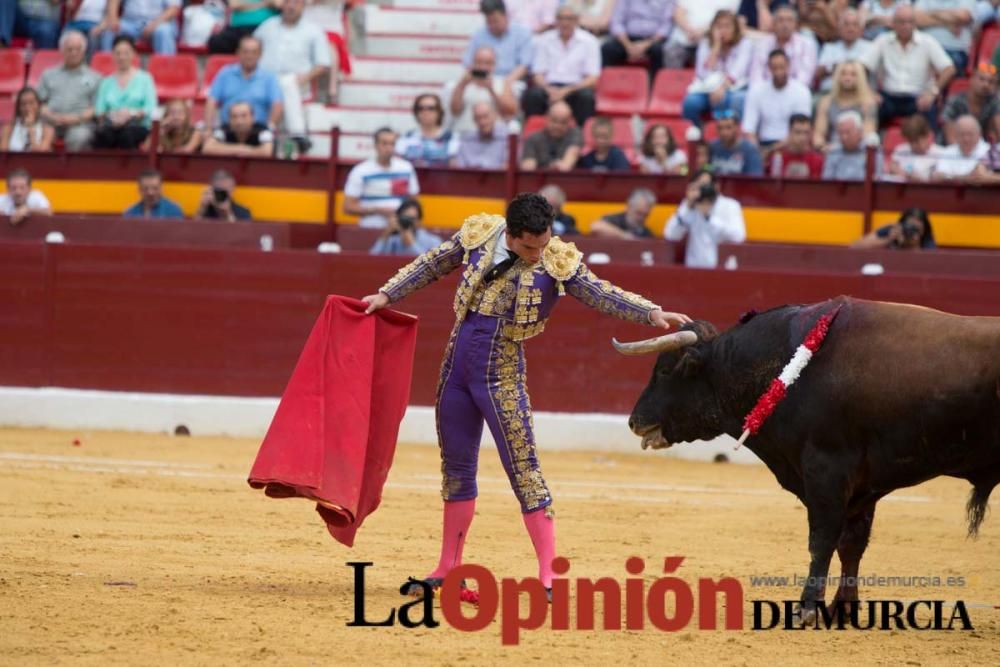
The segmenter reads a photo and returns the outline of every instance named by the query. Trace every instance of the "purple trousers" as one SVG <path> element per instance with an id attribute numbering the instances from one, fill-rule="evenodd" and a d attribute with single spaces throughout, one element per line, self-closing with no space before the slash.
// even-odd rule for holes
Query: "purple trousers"
<path id="1" fill-rule="evenodd" d="M 448 342 L 438 387 L 436 411 L 437 428 L 442 461 L 442 496 L 447 501 L 467 500 L 477 496 L 477 474 L 479 447 L 485 419 L 495 440 L 502 464 L 523 512 L 531 512 L 551 505 L 552 499 L 537 461 L 530 403 L 525 384 L 525 363 L 522 344 L 501 337 L 501 319 L 470 312 Z"/>

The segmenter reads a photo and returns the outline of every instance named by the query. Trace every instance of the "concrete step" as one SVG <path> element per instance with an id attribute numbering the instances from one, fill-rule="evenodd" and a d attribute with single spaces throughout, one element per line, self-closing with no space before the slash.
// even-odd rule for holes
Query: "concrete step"
<path id="1" fill-rule="evenodd" d="M 408 58 L 378 58 L 365 56 L 352 59 L 352 72 L 350 78 L 365 81 L 405 81 L 434 82 L 440 84 L 460 78 L 465 71 L 460 62 L 452 60 L 435 60 L 415 61 Z"/>
<path id="2" fill-rule="evenodd" d="M 443 36 L 439 35 L 378 33 L 368 32 L 362 46 L 358 45 L 359 53 L 369 57 L 391 57 L 409 59 L 439 59 L 460 61 L 464 53 L 469 40 L 468 36 Z"/>
<path id="3" fill-rule="evenodd" d="M 341 84 L 339 88 L 338 101 L 340 105 L 351 107 L 375 107 L 401 109 L 411 109 L 413 102 L 417 95 L 430 92 L 440 94 L 440 86 L 431 82 L 427 83 L 380 82 L 350 80 Z"/>
<path id="4" fill-rule="evenodd" d="M 412 9 L 416 8 L 423 9 L 452 10 L 456 10 L 470 12 L 478 12 L 479 8 L 480 0 L 394 0 L 391 6 L 401 9 Z"/>
<path id="5" fill-rule="evenodd" d="M 400 8 L 366 5 L 364 9 L 365 13 L 365 33 L 448 35 L 467 38 L 485 23 L 482 15 L 475 11 L 439 10 L 415 8 Z"/>
<path id="6" fill-rule="evenodd" d="M 370 135 L 382 127 L 389 127 L 399 133 L 403 133 L 417 126 L 410 109 L 401 109 L 378 107 L 361 107 L 327 106 L 315 104 L 307 106 L 308 127 L 315 131 L 325 132 L 335 126 L 340 127 L 342 132 Z"/>

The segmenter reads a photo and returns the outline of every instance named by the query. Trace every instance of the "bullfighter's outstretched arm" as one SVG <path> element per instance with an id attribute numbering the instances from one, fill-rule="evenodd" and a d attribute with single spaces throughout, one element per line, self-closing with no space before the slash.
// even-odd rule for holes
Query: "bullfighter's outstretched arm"
<path id="1" fill-rule="evenodd" d="M 659 306 L 637 294 L 626 291 L 595 275 L 585 264 L 581 263 L 575 274 L 564 282 L 566 292 L 588 306 L 601 312 L 623 320 L 647 324 L 652 324 L 651 313 L 661 310 Z"/>
<path id="2" fill-rule="evenodd" d="M 465 251 L 459 240 L 459 233 L 419 256 L 401 269 L 378 290 L 387 296 L 391 304 L 395 303 L 411 293 L 439 279 L 461 265 Z"/>

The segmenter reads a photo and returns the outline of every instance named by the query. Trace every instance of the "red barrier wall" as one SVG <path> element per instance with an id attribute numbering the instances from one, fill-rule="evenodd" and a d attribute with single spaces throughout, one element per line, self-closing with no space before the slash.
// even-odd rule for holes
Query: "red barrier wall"
<path id="1" fill-rule="evenodd" d="M 290 251 L 262 252 L 252 250 L 71 244 L 61 245 L 0 241 L 0 385 L 55 386 L 117 390 L 255 396 L 279 396 L 300 350 L 327 292 L 359 296 L 373 292 L 400 263 L 400 259 Z M 1000 315 L 1000 278 L 892 276 L 873 277 L 743 271 L 698 271 L 666 266 L 609 265 L 597 268 L 600 274 L 626 288 L 641 291 L 663 305 L 728 327 L 745 309 L 819 300 L 843 293 L 871 299 L 911 302 L 964 314 Z M 602 317 L 566 296 L 543 335 L 527 343 L 532 399 L 537 410 L 627 412 L 647 378 L 653 359 L 621 357 L 610 348 L 610 338 L 633 339 L 656 333 L 651 329 Z M 431 405 L 442 348 L 452 325 L 451 301 L 457 273 L 401 303 L 401 309 L 421 316 L 412 398 L 414 404 Z"/>

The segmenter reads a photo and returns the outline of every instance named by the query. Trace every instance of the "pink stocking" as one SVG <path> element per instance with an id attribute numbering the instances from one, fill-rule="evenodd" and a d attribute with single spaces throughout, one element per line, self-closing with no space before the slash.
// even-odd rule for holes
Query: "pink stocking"
<path id="1" fill-rule="evenodd" d="M 426 578 L 444 578 L 452 569 L 461 564 L 462 554 L 466 537 L 474 515 L 475 503 L 475 498 L 471 499 L 455 501 L 445 501 L 443 512 L 443 529 L 441 553 L 438 567 Z"/>
<path id="2" fill-rule="evenodd" d="M 555 541 L 554 518 L 547 508 L 528 513 L 522 514 L 525 525 L 533 544 L 539 564 L 539 578 L 546 588 L 551 588 L 554 574 L 552 568 L 552 562 L 555 557 Z"/>

